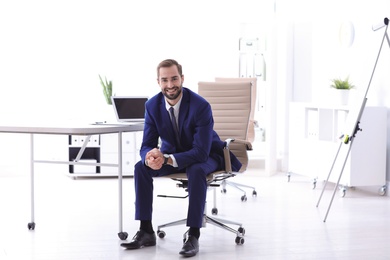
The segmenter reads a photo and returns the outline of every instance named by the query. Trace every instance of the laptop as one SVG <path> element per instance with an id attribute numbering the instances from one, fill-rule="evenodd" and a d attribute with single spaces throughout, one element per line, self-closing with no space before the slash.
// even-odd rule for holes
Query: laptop
<path id="1" fill-rule="evenodd" d="M 143 96 L 112 96 L 111 98 L 117 122 L 126 124 L 137 123 L 143 123 L 145 114 L 145 104 L 149 97 Z"/>

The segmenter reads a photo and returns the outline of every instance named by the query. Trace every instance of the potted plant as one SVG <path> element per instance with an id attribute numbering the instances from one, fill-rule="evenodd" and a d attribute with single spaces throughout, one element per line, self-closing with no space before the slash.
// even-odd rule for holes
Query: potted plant
<path id="1" fill-rule="evenodd" d="M 349 94 L 349 90 L 353 89 L 355 86 L 349 81 L 349 77 L 348 76 L 345 80 L 338 78 L 331 80 L 332 84 L 329 86 L 337 91 L 335 95 L 336 95 L 338 100 L 338 104 L 342 105 L 346 105 L 348 104 Z"/>
<path id="2" fill-rule="evenodd" d="M 332 80 L 332 82 L 331 87 L 337 89 L 349 90 L 355 87 L 349 80 L 349 77 L 348 77 L 344 80 L 337 78 Z"/>
<path id="3" fill-rule="evenodd" d="M 111 99 L 113 87 L 112 86 L 112 81 L 107 81 L 107 80 L 106 76 L 104 82 L 102 78 L 99 74 L 100 82 L 103 88 L 103 92 L 105 99 L 107 103 L 107 104 L 111 105 L 112 104 L 112 100 Z"/>

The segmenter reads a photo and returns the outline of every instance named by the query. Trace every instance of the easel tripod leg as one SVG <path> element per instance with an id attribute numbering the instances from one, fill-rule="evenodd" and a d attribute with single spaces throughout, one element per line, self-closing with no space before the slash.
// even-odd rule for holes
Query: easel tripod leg
<path id="1" fill-rule="evenodd" d="M 329 179 L 334 167 L 336 161 L 342 145 L 342 143 L 341 141 L 336 154 L 331 167 L 326 180 L 321 193 L 318 201 L 316 207 L 318 207 L 324 192 L 326 188 L 327 182 L 328 184 Z"/>
<path id="2" fill-rule="evenodd" d="M 338 179 L 333 192 L 332 197 L 327 210 L 323 223 L 324 221 L 325 223 L 328 215 L 333 201 L 336 191 L 338 188 L 343 172 L 350 153 L 353 142 L 353 139 L 352 139 L 349 145 L 348 152 L 344 160 L 342 168 Z"/>

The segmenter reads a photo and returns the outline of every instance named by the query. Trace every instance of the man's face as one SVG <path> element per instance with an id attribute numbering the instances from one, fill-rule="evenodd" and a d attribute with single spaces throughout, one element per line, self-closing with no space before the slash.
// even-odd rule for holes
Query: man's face
<path id="1" fill-rule="evenodd" d="M 159 73 L 158 84 L 160 85 L 161 91 L 171 105 L 173 105 L 177 103 L 181 96 L 182 90 L 182 84 L 184 80 L 184 76 L 180 76 L 176 66 L 172 66 L 170 67 L 163 67 L 159 69 Z"/>

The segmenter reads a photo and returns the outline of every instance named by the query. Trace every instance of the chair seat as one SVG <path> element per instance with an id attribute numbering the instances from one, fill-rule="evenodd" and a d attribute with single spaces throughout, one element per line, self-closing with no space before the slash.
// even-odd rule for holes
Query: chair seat
<path id="1" fill-rule="evenodd" d="M 175 174 L 170 174 L 163 177 L 168 178 L 169 178 L 176 181 L 184 181 L 188 180 L 187 175 L 186 173 L 173 173 Z M 217 171 L 212 173 L 208 175 L 207 176 L 207 182 L 210 183 L 214 181 L 218 181 L 220 176 L 222 175 L 226 175 L 226 172 L 221 170 L 222 171 Z"/>

